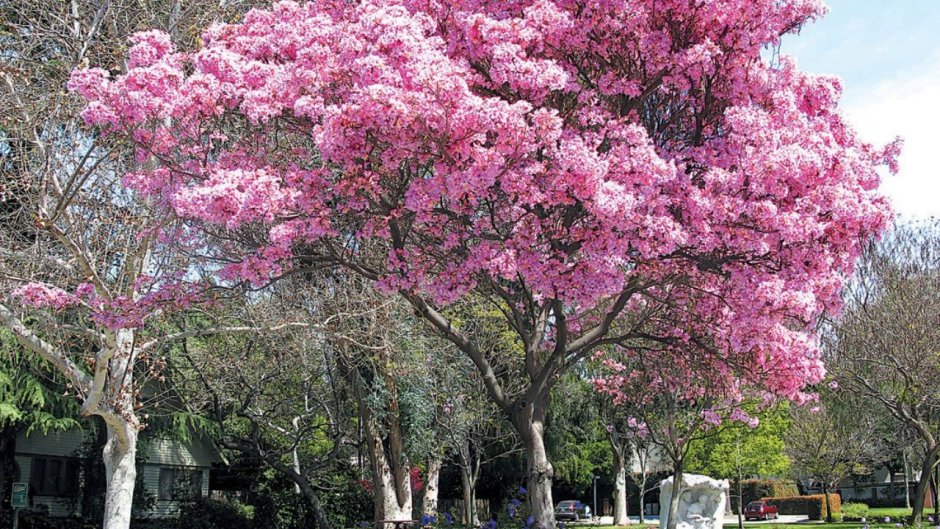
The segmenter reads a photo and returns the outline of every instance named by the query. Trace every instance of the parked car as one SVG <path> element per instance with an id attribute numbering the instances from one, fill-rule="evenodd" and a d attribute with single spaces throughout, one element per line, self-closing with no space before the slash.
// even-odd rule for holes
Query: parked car
<path id="1" fill-rule="evenodd" d="M 562 520 L 575 521 L 582 519 L 591 519 L 591 511 L 589 506 L 578 501 L 574 500 L 567 500 L 559 503 L 555 509 L 555 518 L 560 521 Z"/>
<path id="2" fill-rule="evenodd" d="M 779 518 L 779 512 L 777 507 L 765 501 L 752 501 L 744 508 L 744 516 L 745 520 L 758 519 L 767 520 Z"/>

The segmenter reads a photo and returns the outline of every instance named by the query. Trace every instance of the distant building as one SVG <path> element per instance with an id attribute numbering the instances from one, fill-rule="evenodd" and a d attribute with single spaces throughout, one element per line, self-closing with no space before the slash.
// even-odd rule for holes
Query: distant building
<path id="1" fill-rule="evenodd" d="M 16 440 L 16 480 L 29 483 L 30 510 L 58 517 L 81 515 L 79 496 L 84 479 L 82 475 L 82 450 L 88 435 L 80 429 L 62 432 L 20 434 Z M 212 442 L 195 436 L 191 442 L 158 438 L 142 439 L 138 447 L 138 452 L 144 461 L 138 465 L 138 486 L 143 485 L 145 494 L 153 501 L 145 502 L 149 508 L 136 516 L 147 518 L 160 518 L 176 516 L 183 501 L 208 496 L 211 466 L 222 463 L 223 458 Z"/>
<path id="2" fill-rule="evenodd" d="M 911 470 L 907 478 L 903 472 L 892 472 L 886 467 L 882 466 L 878 468 L 868 476 L 852 477 L 843 480 L 831 491 L 839 493 L 843 502 L 855 502 L 878 506 L 903 506 L 905 499 L 905 487 L 912 499 L 921 473 L 917 470 Z M 800 483 L 804 494 L 822 494 L 822 486 L 807 478 L 801 478 Z"/>

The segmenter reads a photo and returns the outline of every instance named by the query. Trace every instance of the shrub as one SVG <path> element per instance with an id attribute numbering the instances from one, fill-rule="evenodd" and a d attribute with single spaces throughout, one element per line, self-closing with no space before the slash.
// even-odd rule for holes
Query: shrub
<path id="1" fill-rule="evenodd" d="M 790 481 L 776 480 L 765 480 L 751 479 L 742 481 L 741 492 L 743 499 L 743 504 L 746 505 L 751 502 L 763 498 L 770 498 L 798 496 L 799 493 L 795 483 Z M 731 503 L 733 512 L 738 512 L 737 490 L 737 484 L 733 483 L 731 489 Z"/>
<path id="2" fill-rule="evenodd" d="M 864 518 L 868 518 L 869 506 L 863 503 L 847 503 L 842 505 L 842 517 L 844 521 L 860 521 Z"/>
<path id="3" fill-rule="evenodd" d="M 251 529 L 251 519 L 248 510 L 245 506 L 209 499 L 200 499 L 196 501 L 184 503 L 181 507 L 177 525 L 181 529 Z"/>
<path id="4" fill-rule="evenodd" d="M 781 515 L 805 515 L 811 520 L 821 520 L 826 518 L 826 509 L 825 498 L 822 494 L 814 495 L 786 497 L 772 498 L 763 498 L 771 504 L 777 506 Z M 837 494 L 830 493 L 829 497 L 833 515 L 841 512 L 841 497 Z"/>

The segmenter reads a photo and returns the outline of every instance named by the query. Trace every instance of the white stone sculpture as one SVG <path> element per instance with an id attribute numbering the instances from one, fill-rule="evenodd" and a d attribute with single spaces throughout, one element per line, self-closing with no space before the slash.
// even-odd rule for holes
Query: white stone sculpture
<path id="1" fill-rule="evenodd" d="M 725 509 L 729 488 L 729 480 L 716 480 L 704 475 L 684 474 L 678 491 L 680 495 L 676 521 L 676 529 L 722 529 Z M 673 477 L 669 477 L 660 483 L 660 528 L 666 529 L 668 521 L 669 506 L 673 491 Z"/>

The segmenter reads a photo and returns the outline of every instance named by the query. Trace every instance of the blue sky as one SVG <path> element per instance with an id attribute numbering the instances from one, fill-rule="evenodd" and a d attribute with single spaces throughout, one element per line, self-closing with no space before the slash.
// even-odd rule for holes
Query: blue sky
<path id="1" fill-rule="evenodd" d="M 799 35 L 785 37 L 781 47 L 782 53 L 795 56 L 801 69 L 812 72 L 838 75 L 844 80 L 843 110 L 864 140 L 880 145 L 899 135 L 905 139 L 905 149 L 900 159 L 901 169 L 898 175 L 884 177 L 883 190 L 890 197 L 898 214 L 905 218 L 940 217 L 940 82 L 940 0 L 827 0 L 830 11 L 824 18 L 803 28 Z"/>

